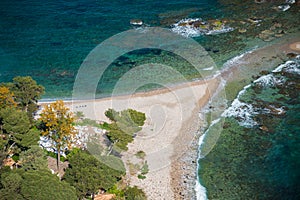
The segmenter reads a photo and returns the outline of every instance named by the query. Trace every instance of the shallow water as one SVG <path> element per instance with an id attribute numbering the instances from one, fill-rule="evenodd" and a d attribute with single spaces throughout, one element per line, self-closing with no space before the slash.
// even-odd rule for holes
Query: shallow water
<path id="1" fill-rule="evenodd" d="M 242 197 L 246 199 L 299 199 L 299 181 L 300 176 L 299 172 L 300 144 L 299 132 L 300 128 L 299 123 L 300 118 L 299 80 L 300 56 L 295 60 L 286 62 L 285 64 L 279 66 L 272 72 L 259 78 L 249 85 L 244 88 L 228 109 L 224 112 L 225 122 L 219 139 L 216 145 L 208 155 L 200 160 L 200 175 L 202 183 L 207 189 L 207 195 L 209 199 L 238 199 Z"/>

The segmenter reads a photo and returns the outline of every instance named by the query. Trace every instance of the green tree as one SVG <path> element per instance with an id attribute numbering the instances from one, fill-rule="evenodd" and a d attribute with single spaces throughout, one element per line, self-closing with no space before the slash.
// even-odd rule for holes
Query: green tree
<path id="1" fill-rule="evenodd" d="M 74 121 L 72 114 L 66 106 L 65 108 L 64 102 L 60 100 L 55 102 L 48 105 L 45 105 L 42 111 L 40 120 L 41 120 L 42 135 L 46 137 L 53 142 L 54 147 L 57 152 L 57 167 L 59 170 L 60 155 L 62 150 L 63 152 L 68 147 L 70 150 L 74 137 L 77 133 L 73 125 Z"/>
<path id="2" fill-rule="evenodd" d="M 94 197 L 95 193 L 101 189 L 107 190 L 112 187 L 113 187 L 115 183 L 121 179 L 123 172 L 115 170 L 109 167 L 95 158 L 95 157 L 85 152 L 81 151 L 73 155 L 69 159 L 69 168 L 67 168 L 63 179 L 68 182 L 76 188 L 78 198 L 83 199 L 85 196 L 90 194 Z"/>
<path id="3" fill-rule="evenodd" d="M 23 180 L 21 186 L 21 193 L 24 198 L 30 200 L 34 199 L 43 200 L 73 200 L 77 199 L 75 189 L 66 182 L 62 181 L 60 181 L 58 177 L 54 175 L 47 171 L 29 170 L 23 174 Z"/>
<path id="4" fill-rule="evenodd" d="M 35 146 L 31 146 L 31 148 L 26 151 L 22 151 L 20 155 L 20 163 L 23 169 L 27 171 L 28 170 L 44 170 L 49 171 L 48 166 L 46 155 L 44 151 L 37 145 L 33 145 Z"/>
<path id="5" fill-rule="evenodd" d="M 66 182 L 60 181 L 58 177 L 52 174 L 48 171 L 44 171 L 32 170 L 25 171 L 21 169 L 11 170 L 2 174 L 1 175 L 1 183 L 2 187 L 0 190 L 0 199 L 7 200 L 30 200 L 34 199 L 43 200 L 73 200 L 77 199 L 75 189 Z"/>
<path id="6" fill-rule="evenodd" d="M 114 123 L 108 124 L 106 125 L 108 131 L 106 134 L 108 138 L 112 143 L 111 150 L 113 149 L 113 148 L 119 152 L 124 150 L 124 151 L 128 150 L 128 146 L 127 148 L 128 143 L 134 142 L 133 141 L 133 136 L 130 134 L 126 133 L 121 129 L 120 128 L 116 122 L 112 122 Z"/>
<path id="7" fill-rule="evenodd" d="M 127 112 L 129 113 L 130 117 L 131 120 L 138 126 L 143 126 L 146 119 L 145 113 L 139 112 L 135 110 L 131 109 L 128 109 Z"/>
<path id="8" fill-rule="evenodd" d="M 8 84 L 10 87 L 15 96 L 15 100 L 22 109 L 23 110 L 27 112 L 30 118 L 32 118 L 34 113 L 36 112 L 38 108 L 37 103 L 38 101 L 41 97 L 44 92 L 44 87 L 40 85 L 39 86 L 35 80 L 33 80 L 30 76 L 20 77 L 22 76 L 18 76 L 14 78 L 12 83 Z"/>
<path id="9" fill-rule="evenodd" d="M 125 191 L 125 199 L 128 200 L 145 200 L 147 199 L 145 193 L 144 194 L 143 190 L 140 189 L 136 186 L 132 187 L 128 187 Z"/>
<path id="10" fill-rule="evenodd" d="M 105 113 L 105 116 L 109 119 L 114 122 L 116 122 L 118 117 L 119 117 L 119 113 L 112 109 L 108 109 Z"/>
<path id="11" fill-rule="evenodd" d="M 33 128 L 31 128 L 31 124 L 29 118 L 26 113 L 16 109 L 17 108 L 6 108 L 0 110 L 0 135 L 1 133 L 0 146 L 2 151 L 7 153 L 17 153 L 22 149 L 28 149 L 30 145 L 36 144 L 39 139 L 39 131 Z"/>
<path id="12" fill-rule="evenodd" d="M 107 135 L 108 139 L 112 142 L 111 151 L 113 148 L 118 151 L 127 150 L 127 144 L 133 141 L 134 134 L 141 130 L 141 126 L 143 126 L 146 119 L 145 114 L 131 109 L 124 110 L 120 112 L 118 112 L 112 109 L 108 109 L 105 113 L 105 115 L 113 122 L 111 123 L 105 123 L 103 124 L 103 128 L 107 130 Z"/>
<path id="13" fill-rule="evenodd" d="M 31 125 L 28 116 L 24 112 L 17 110 L 14 108 L 5 108 L 7 109 L 2 109 L 0 113 L 0 117 L 2 124 L 1 130 L 9 134 L 23 134 L 28 132 L 30 128 Z"/>
<path id="14" fill-rule="evenodd" d="M 20 193 L 21 184 L 23 179 L 22 178 L 18 173 L 12 172 L 7 172 L 1 175 L 1 182 L 2 188 L 0 191 L 0 195 L 1 199 L 6 200 L 20 200 L 24 199 Z"/>

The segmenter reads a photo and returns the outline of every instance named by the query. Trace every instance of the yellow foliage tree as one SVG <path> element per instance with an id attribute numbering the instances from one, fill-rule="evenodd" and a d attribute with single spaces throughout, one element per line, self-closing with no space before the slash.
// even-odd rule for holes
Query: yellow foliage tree
<path id="1" fill-rule="evenodd" d="M 42 128 L 42 135 L 53 141 L 54 147 L 57 152 L 57 166 L 59 171 L 60 154 L 62 150 L 63 152 L 67 146 L 70 150 L 75 134 L 77 133 L 73 125 L 74 121 L 73 115 L 67 107 L 65 106 L 63 101 L 60 100 L 55 102 L 48 105 L 45 105 L 43 109 L 41 114 Z"/>
<path id="2" fill-rule="evenodd" d="M 17 104 L 14 100 L 14 94 L 10 91 L 8 87 L 2 86 L 0 86 L 0 108 L 9 107 L 16 107 L 17 105 Z"/>

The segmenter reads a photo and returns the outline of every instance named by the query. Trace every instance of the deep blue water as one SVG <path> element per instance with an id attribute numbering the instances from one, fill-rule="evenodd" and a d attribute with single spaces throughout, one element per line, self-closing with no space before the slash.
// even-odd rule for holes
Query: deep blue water
<path id="1" fill-rule="evenodd" d="M 0 2 L 0 81 L 3 82 L 11 81 L 12 78 L 19 75 L 29 75 L 46 87 L 46 93 L 44 97 L 48 98 L 59 97 L 70 97 L 74 81 L 77 71 L 83 60 L 91 50 L 103 41 L 116 34 L 134 28 L 130 24 L 130 19 L 142 19 L 147 25 L 154 26 L 168 27 L 170 24 L 187 17 L 195 17 L 214 18 L 222 15 L 221 9 L 217 9 L 217 5 L 216 1 L 203 0 L 172 0 L 168 1 L 152 0 L 116 0 L 112 1 L 104 0 L 97 1 L 93 0 L 49 0 L 45 1 L 41 0 L 14 1 L 4 0 Z"/>

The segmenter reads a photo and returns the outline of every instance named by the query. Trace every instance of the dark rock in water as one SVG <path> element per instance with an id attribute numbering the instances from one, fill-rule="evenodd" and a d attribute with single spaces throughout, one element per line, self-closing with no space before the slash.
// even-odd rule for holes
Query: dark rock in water
<path id="1" fill-rule="evenodd" d="M 161 49 L 152 49 L 152 53 L 155 55 L 160 55 L 162 51 Z"/>
<path id="2" fill-rule="evenodd" d="M 287 53 L 286 56 L 291 59 L 292 58 L 296 58 L 297 54 L 293 53 Z"/>
<path id="3" fill-rule="evenodd" d="M 265 75 L 266 75 L 270 73 L 269 71 L 265 70 L 262 71 L 258 74 Z"/>
<path id="4" fill-rule="evenodd" d="M 260 126 L 259 129 L 263 131 L 267 131 L 268 133 L 269 129 L 265 126 Z"/>

